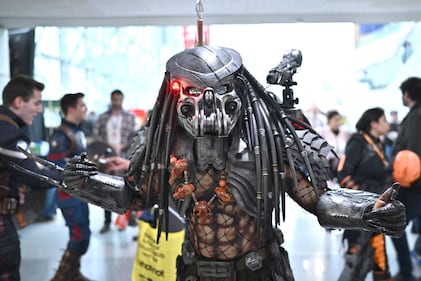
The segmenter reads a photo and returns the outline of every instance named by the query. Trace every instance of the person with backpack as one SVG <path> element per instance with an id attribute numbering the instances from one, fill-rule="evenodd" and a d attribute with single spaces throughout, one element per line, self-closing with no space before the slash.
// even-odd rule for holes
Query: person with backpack
<path id="1" fill-rule="evenodd" d="M 389 130 L 389 124 L 386 119 L 384 109 L 377 107 L 366 110 L 361 116 L 355 126 L 357 131 L 350 138 L 347 143 L 345 151 L 340 160 L 338 166 L 338 181 L 342 187 L 354 190 L 362 190 L 380 194 L 384 192 L 388 183 L 386 179 L 390 177 L 391 171 L 391 167 L 385 155 L 381 139 Z M 391 276 L 389 268 L 386 250 L 385 236 L 381 233 L 356 230 L 345 230 L 343 236 L 343 240 L 347 242 L 347 250 L 345 254 L 345 266 L 337 281 L 350 281 L 365 280 L 367 275 L 371 270 L 374 281 L 391 281 Z"/>
<path id="2" fill-rule="evenodd" d="M 70 238 L 58 268 L 54 276 L 51 281 L 62 281 L 66 280 L 79 281 L 89 280 L 80 273 L 80 258 L 87 252 L 90 240 L 91 232 L 89 225 L 89 208 L 87 203 L 71 196 L 58 188 L 57 195 L 57 205 L 61 211 L 69 231 Z M 86 137 L 80 126 L 82 121 L 86 118 L 87 107 L 84 102 L 84 93 L 72 93 L 63 95 L 60 101 L 60 106 L 64 116 L 60 125 L 50 138 L 50 150 L 48 159 L 60 166 L 64 167 L 66 158 L 74 156 L 86 151 Z"/>

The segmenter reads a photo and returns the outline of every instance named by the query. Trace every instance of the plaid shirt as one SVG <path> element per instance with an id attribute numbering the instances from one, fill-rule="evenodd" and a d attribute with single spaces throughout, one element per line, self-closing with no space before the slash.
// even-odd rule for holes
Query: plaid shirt
<path id="1" fill-rule="evenodd" d="M 120 131 L 121 135 L 121 144 L 123 148 L 127 148 L 131 143 L 131 139 L 134 135 L 136 130 L 135 129 L 136 123 L 134 114 L 128 111 L 122 110 L 122 114 L 121 129 Z M 94 141 L 102 141 L 107 140 L 107 123 L 111 116 L 111 110 L 109 110 L 101 114 L 100 114 L 95 124 L 93 132 L 93 137 Z"/>

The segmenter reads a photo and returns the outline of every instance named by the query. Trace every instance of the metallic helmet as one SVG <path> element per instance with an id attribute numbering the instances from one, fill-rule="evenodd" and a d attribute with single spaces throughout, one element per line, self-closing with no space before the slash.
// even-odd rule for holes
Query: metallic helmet
<path id="1" fill-rule="evenodd" d="M 174 56 L 167 61 L 166 69 L 170 75 L 170 87 L 176 90 L 180 95 L 177 105 L 177 112 L 179 123 L 190 134 L 195 137 L 202 137 L 206 135 L 211 135 L 224 137 L 228 135 L 235 125 L 238 119 L 242 104 L 239 96 L 235 90 L 235 80 L 242 65 L 242 60 L 240 55 L 233 49 L 218 47 L 201 46 L 192 49 L 188 49 Z"/>

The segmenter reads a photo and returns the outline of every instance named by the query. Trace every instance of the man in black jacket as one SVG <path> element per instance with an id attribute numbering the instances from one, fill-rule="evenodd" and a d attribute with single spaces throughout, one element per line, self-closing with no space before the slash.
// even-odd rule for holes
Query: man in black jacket
<path id="1" fill-rule="evenodd" d="M 402 100 L 404 105 L 410 108 L 408 113 L 401 123 L 401 127 L 392 152 L 393 158 L 395 158 L 398 152 L 405 150 L 409 150 L 414 152 L 421 157 L 421 132 L 418 125 L 421 124 L 421 78 L 415 77 L 411 77 L 402 82 L 400 87 L 402 94 Z M 421 180 L 420 178 L 407 185 L 401 182 L 402 187 L 408 188 L 401 188 L 399 193 L 397 199 L 406 205 L 407 222 L 408 222 L 421 215 Z M 405 233 L 399 238 L 392 240 L 396 250 L 399 268 L 399 274 L 392 279 L 395 281 L 421 280 L 421 278 L 415 279 L 412 273 L 413 269 L 409 247 L 406 234 Z M 421 240 L 419 236 L 415 243 L 413 255 L 421 261 Z M 396 165 L 394 165 L 394 174 L 396 180 Z"/>
<path id="2" fill-rule="evenodd" d="M 33 172 L 50 177 L 60 181 L 62 176 L 37 164 L 34 160 L 18 150 L 17 146 L 27 150 L 31 141 L 22 128 L 27 125 L 31 125 L 35 116 L 42 112 L 41 95 L 45 85 L 27 76 L 17 76 L 9 81 L 4 88 L 2 93 L 3 103 L 0 107 L 0 280 L 19 281 L 20 277 L 19 269 L 21 260 L 20 245 L 18 234 L 13 218 L 19 203 L 19 189 L 23 184 L 35 188 L 43 189 L 50 188 L 51 184 L 29 175 L 13 168 L 13 163 Z"/>

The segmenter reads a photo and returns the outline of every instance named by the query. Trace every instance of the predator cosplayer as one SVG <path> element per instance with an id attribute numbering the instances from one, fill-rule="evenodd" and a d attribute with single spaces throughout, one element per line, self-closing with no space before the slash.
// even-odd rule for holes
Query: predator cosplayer
<path id="1" fill-rule="evenodd" d="M 285 53 L 282 62 L 268 73 L 267 82 L 283 86 L 283 100 L 265 89 L 246 69 L 238 52 L 230 48 L 199 46 L 182 52 L 170 58 L 166 65 L 166 72 L 155 105 L 144 130 L 139 131 L 130 150 L 130 167 L 125 177 L 116 177 L 98 172 L 97 166 L 84 155 L 69 159 L 63 172 L 65 176 L 63 183 L 55 183 L 72 195 L 112 211 L 123 213 L 128 209 L 144 210 L 158 203 L 159 209 L 157 242 L 169 221 L 168 206 L 172 203 L 186 220 L 187 232 L 181 255 L 177 261 L 177 280 L 266 280 L 289 281 L 294 280 L 287 253 L 282 246 L 283 236 L 278 226 L 285 215 L 285 199 L 286 193 L 303 208 L 316 216 L 323 227 L 359 229 L 399 236 L 405 229 L 405 206 L 394 198 L 399 185 L 390 186 L 381 196 L 367 192 L 344 189 L 330 190 L 326 184 L 329 166 L 326 156 L 333 148 L 311 128 L 301 111 L 294 108 L 295 102 L 291 86 L 296 84 L 291 78 L 301 64 L 301 53 L 295 50 Z"/>

